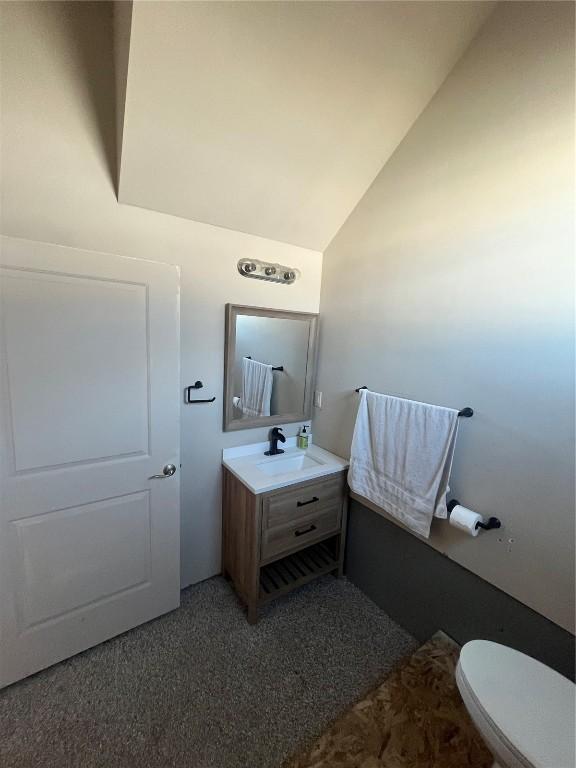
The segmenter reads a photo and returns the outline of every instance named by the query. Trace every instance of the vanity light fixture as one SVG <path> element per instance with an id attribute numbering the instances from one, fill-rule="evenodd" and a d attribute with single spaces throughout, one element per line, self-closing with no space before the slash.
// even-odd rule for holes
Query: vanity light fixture
<path id="1" fill-rule="evenodd" d="M 300 271 L 294 268 L 281 265 L 268 263 L 253 259 L 243 258 L 238 261 L 238 271 L 244 276 L 281 284 L 292 284 L 300 275 Z"/>

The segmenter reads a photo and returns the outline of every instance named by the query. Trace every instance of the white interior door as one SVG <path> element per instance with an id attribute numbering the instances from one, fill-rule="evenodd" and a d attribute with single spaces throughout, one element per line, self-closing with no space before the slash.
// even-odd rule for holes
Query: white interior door
<path id="1" fill-rule="evenodd" d="M 0 258 L 0 486 L 0 685 L 6 685 L 179 606 L 179 273 L 173 266 L 3 237 Z M 178 470 L 171 476 L 162 475 L 163 466 L 173 464 Z"/>

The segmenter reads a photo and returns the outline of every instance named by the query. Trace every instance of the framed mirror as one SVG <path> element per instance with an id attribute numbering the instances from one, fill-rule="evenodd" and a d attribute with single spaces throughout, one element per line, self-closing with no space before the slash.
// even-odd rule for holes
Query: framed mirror
<path id="1" fill-rule="evenodd" d="M 226 315 L 224 402 L 224 430 L 228 431 L 309 420 L 311 416 L 316 359 L 318 315 L 314 314 L 226 304 Z"/>

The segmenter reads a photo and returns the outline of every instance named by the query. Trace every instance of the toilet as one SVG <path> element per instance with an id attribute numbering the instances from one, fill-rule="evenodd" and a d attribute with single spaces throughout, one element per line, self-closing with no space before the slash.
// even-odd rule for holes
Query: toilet
<path id="1" fill-rule="evenodd" d="M 576 764 L 575 751 L 575 707 L 576 687 L 570 680 L 525 654 L 494 642 L 475 639 L 462 648 L 456 671 L 456 681 L 466 707 L 475 725 L 495 759 L 494 768 L 574 768 Z"/>

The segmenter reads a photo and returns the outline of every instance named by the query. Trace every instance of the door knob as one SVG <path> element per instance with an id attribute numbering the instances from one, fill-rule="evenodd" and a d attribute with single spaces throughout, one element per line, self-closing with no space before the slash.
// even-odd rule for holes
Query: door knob
<path id="1" fill-rule="evenodd" d="M 168 464 L 163 467 L 162 474 L 157 474 L 153 475 L 148 479 L 164 479 L 173 476 L 176 472 L 176 466 L 172 464 Z"/>

